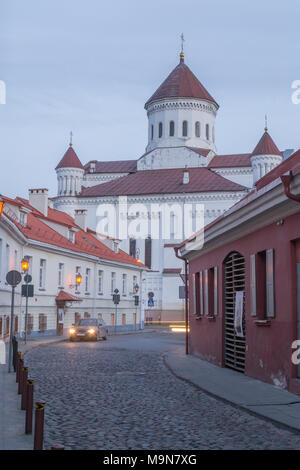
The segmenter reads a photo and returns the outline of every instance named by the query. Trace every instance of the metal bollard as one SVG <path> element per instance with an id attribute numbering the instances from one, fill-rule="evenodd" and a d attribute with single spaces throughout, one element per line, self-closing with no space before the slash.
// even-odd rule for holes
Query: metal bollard
<path id="1" fill-rule="evenodd" d="M 17 356 L 16 369 L 16 383 L 20 382 L 19 381 L 20 366 L 21 352 L 17 352 Z"/>
<path id="2" fill-rule="evenodd" d="M 56 445 L 51 446 L 51 450 L 64 450 L 64 446 L 58 444 Z"/>
<path id="3" fill-rule="evenodd" d="M 16 372 L 17 362 L 18 343 L 16 336 L 13 336 L 12 343 L 13 341 L 13 356 L 12 361 L 13 359 L 13 364 L 14 372 Z"/>
<path id="4" fill-rule="evenodd" d="M 22 394 L 21 403 L 21 410 L 25 410 L 26 408 L 27 390 L 27 385 L 28 371 L 28 367 L 24 367 L 23 370 L 22 380 L 23 382 L 21 393 Z"/>
<path id="5" fill-rule="evenodd" d="M 35 407 L 35 419 L 34 440 L 34 450 L 43 450 L 43 444 L 44 422 L 44 417 L 45 403 L 43 402 L 36 402 Z"/>
<path id="6" fill-rule="evenodd" d="M 27 434 L 31 434 L 32 432 L 32 425 L 33 405 L 33 399 L 34 385 L 34 381 L 29 379 L 27 381 L 27 397 L 26 408 L 25 429 L 25 433 Z"/>
<path id="7" fill-rule="evenodd" d="M 22 379 L 24 364 L 24 359 L 22 358 L 20 358 L 19 363 L 19 375 L 18 390 L 18 394 L 21 394 L 22 390 Z"/>

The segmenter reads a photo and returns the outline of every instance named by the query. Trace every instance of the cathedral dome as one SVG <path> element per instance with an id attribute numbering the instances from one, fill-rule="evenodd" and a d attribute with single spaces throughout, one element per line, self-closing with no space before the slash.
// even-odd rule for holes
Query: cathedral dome
<path id="1" fill-rule="evenodd" d="M 147 109 L 149 105 L 155 101 L 173 98 L 192 98 L 204 100 L 214 103 L 217 108 L 219 107 L 214 99 L 200 82 L 198 79 L 184 62 L 184 57 L 182 53 L 180 56 L 180 62 L 169 75 L 145 104 L 145 108 Z"/>

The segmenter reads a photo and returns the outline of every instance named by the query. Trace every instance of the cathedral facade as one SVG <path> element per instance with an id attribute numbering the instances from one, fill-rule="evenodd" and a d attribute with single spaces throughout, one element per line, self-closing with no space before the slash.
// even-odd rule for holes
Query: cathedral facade
<path id="1" fill-rule="evenodd" d="M 217 218 L 249 192 L 257 181 L 281 162 L 286 153 L 279 150 L 266 129 L 252 153 L 218 155 L 215 140 L 215 122 L 219 105 L 184 62 L 184 54 L 180 53 L 179 63 L 145 104 L 148 120 L 148 140 L 144 154 L 135 160 L 111 161 L 88 161 L 83 165 L 71 144 L 56 168 L 58 187 L 54 208 L 64 211 L 73 216 L 76 210 L 87 211 L 88 225 L 98 232 L 121 240 L 121 248 L 137 258 L 149 268 L 144 280 L 145 320 L 167 321 L 184 319 L 183 280 L 183 262 L 175 256 L 173 246 Z"/>

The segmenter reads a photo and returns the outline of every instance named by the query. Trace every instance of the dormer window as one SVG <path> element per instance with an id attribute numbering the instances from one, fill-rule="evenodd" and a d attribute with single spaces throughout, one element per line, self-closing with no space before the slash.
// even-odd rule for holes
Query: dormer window
<path id="1" fill-rule="evenodd" d="M 94 173 L 95 171 L 96 166 L 95 162 L 91 162 L 93 163 L 90 163 L 89 173 L 90 171 L 90 173 Z"/>
<path id="2" fill-rule="evenodd" d="M 182 133 L 183 137 L 187 137 L 188 133 L 188 123 L 185 119 L 185 121 L 183 121 L 182 128 Z"/>
<path id="3" fill-rule="evenodd" d="M 169 126 L 169 136 L 174 136 L 175 130 L 175 128 L 174 121 L 170 121 Z"/>
<path id="4" fill-rule="evenodd" d="M 20 216 L 19 218 L 20 224 L 24 227 L 26 226 L 27 220 L 26 221 L 27 217 L 27 214 L 23 213 L 25 212 L 20 212 Z"/>
<path id="5" fill-rule="evenodd" d="M 69 241 L 73 243 L 75 242 L 75 232 L 71 230 L 69 230 Z"/>
<path id="6" fill-rule="evenodd" d="M 195 124 L 195 135 L 196 137 L 200 137 L 200 123 L 198 120 Z"/>
<path id="7" fill-rule="evenodd" d="M 161 121 L 159 124 L 158 135 L 158 137 L 161 138 L 163 133 L 163 125 Z"/>
<path id="8" fill-rule="evenodd" d="M 118 253 L 118 243 L 116 242 L 113 243 L 113 248 L 115 253 Z"/>

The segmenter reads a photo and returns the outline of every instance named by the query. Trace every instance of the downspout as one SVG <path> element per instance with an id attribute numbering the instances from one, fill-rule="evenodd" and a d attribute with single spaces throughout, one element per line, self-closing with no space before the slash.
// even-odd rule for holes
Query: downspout
<path id="1" fill-rule="evenodd" d="M 281 175 L 280 177 L 284 187 L 284 191 L 286 196 L 291 199 L 297 201 L 295 202 L 300 202 L 300 196 L 297 196 L 292 193 L 291 192 L 290 188 L 290 184 L 292 180 L 292 173 L 290 172 L 289 174 L 285 175 Z"/>
<path id="2" fill-rule="evenodd" d="M 186 326 L 185 345 L 186 347 L 185 350 L 187 356 L 189 353 L 188 330 L 189 324 L 189 320 L 188 299 L 188 260 L 183 257 L 179 256 L 178 253 L 179 247 L 174 247 L 175 254 L 177 258 L 183 260 L 185 263 L 185 328 Z"/>

